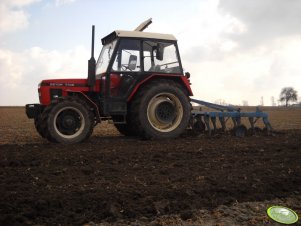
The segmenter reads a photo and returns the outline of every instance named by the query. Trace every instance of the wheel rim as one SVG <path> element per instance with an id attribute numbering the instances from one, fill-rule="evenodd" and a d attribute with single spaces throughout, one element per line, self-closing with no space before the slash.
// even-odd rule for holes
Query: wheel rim
<path id="1" fill-rule="evenodd" d="M 153 97 L 150 101 L 147 108 L 147 115 L 148 121 L 152 127 L 156 130 L 160 132 L 168 132 L 172 131 L 178 127 L 182 120 L 183 116 L 183 107 L 179 99 L 176 95 L 169 93 L 160 93 Z"/>
<path id="2" fill-rule="evenodd" d="M 84 129 L 85 125 L 85 122 L 84 117 L 81 111 L 76 108 L 68 106 L 61 109 L 55 114 L 54 119 L 54 128 L 57 134 L 66 139 L 71 139 L 76 137 L 80 134 L 81 134 Z"/>

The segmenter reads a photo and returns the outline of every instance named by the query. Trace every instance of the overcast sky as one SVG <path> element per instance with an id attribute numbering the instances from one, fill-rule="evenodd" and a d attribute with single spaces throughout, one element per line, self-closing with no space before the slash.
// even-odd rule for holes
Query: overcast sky
<path id="1" fill-rule="evenodd" d="M 184 69 L 191 73 L 192 87 L 196 98 L 213 102 L 217 100 L 223 100 L 227 103 L 241 105 L 245 100 L 250 105 L 259 105 L 263 96 L 264 105 L 271 105 L 271 96 L 277 102 L 281 88 L 288 86 L 292 86 L 301 94 L 301 0 L 200 0 L 196 1 L 164 0 L 154 0 L 150 1 L 134 0 L 123 1 L 119 0 L 104 1 L 96 0 L 0 0 L 0 105 L 21 105 L 38 102 L 37 86 L 41 80 L 52 78 L 85 78 L 87 74 L 87 62 L 90 52 L 91 24 L 96 25 L 96 56 L 101 48 L 100 39 L 115 29 L 132 30 L 143 21 L 149 18 L 153 18 L 153 24 L 146 30 L 151 32 L 172 33 L 177 37 Z"/>

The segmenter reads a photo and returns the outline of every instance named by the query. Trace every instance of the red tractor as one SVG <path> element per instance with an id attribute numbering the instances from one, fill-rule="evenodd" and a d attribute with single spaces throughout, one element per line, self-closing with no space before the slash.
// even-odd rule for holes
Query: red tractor
<path id="1" fill-rule="evenodd" d="M 190 96 L 192 95 L 188 72 L 184 75 L 176 38 L 172 35 L 168 34 L 151 33 L 142 31 L 152 22 L 150 18 L 132 31 L 124 31 L 118 30 L 113 32 L 102 39 L 103 47 L 96 63 L 94 56 L 94 25 L 92 29 L 92 39 L 91 58 L 88 62 L 88 79 L 57 79 L 43 80 L 39 85 L 38 89 L 40 104 L 30 104 L 26 105 L 27 116 L 34 119 L 36 129 L 41 136 L 52 142 L 58 142 L 67 144 L 81 142 L 89 138 L 95 126 L 103 120 L 112 120 L 119 132 L 127 136 L 140 136 L 146 138 L 175 138 L 185 131 L 189 123 L 191 112 Z"/>

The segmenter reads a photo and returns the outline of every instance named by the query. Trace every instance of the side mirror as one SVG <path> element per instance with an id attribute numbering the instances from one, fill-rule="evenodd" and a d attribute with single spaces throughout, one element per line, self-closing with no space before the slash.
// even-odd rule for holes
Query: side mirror
<path id="1" fill-rule="evenodd" d="M 163 60 L 164 50 L 164 45 L 160 43 L 157 44 L 156 53 L 156 59 L 162 61 Z"/>
<path id="2" fill-rule="evenodd" d="M 132 71 L 136 69 L 137 61 L 137 56 L 135 55 L 130 55 L 129 59 L 128 68 L 131 72 Z"/>

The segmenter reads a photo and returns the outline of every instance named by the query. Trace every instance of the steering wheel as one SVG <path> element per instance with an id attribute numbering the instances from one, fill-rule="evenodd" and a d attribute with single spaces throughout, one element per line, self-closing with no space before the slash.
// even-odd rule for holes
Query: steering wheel
<path id="1" fill-rule="evenodd" d="M 126 70 L 133 71 L 127 66 L 129 65 L 123 64 L 121 66 L 122 70 L 124 67 L 125 72 Z"/>

